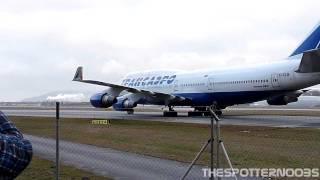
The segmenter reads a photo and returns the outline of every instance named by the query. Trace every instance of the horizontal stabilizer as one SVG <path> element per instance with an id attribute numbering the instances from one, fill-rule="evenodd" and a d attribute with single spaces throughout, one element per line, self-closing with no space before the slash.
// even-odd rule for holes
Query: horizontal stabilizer
<path id="1" fill-rule="evenodd" d="M 296 72 L 303 73 L 309 73 L 316 72 L 320 72 L 320 49 L 318 49 L 316 50 L 308 51 L 304 53 L 303 54 L 299 68 Z"/>

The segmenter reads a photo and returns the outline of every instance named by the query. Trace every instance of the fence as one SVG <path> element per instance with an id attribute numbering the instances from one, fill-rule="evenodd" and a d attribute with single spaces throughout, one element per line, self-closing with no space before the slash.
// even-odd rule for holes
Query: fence
<path id="1" fill-rule="evenodd" d="M 152 121 L 111 119 L 89 118 L 64 118 L 64 111 L 62 107 L 59 127 L 60 147 L 60 179 L 111 179 L 115 178 L 140 179 L 180 179 L 197 153 L 210 136 L 210 129 L 208 124 L 202 124 Z M 221 128 L 221 135 L 234 168 L 320 168 L 320 130 L 316 128 L 251 126 L 241 125 L 227 125 L 223 124 Z M 9 117 L 33 144 L 34 152 L 34 158 L 29 167 L 17 179 L 54 179 L 56 174 L 56 117 Z M 203 179 L 203 168 L 210 164 L 210 148 L 207 148 L 186 179 Z M 220 167 L 229 167 L 226 161 L 221 154 Z M 91 117 L 95 117 L 95 112 L 88 111 Z M 222 116 L 222 121 L 226 121 Z M 284 117 L 289 119 L 294 117 Z"/>

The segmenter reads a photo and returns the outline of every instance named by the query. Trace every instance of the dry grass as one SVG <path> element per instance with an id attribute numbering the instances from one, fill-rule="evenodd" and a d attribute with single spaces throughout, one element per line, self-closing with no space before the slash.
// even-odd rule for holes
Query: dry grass
<path id="1" fill-rule="evenodd" d="M 53 162 L 34 156 L 30 165 L 15 179 L 20 180 L 35 180 L 33 179 L 50 180 L 55 179 L 55 167 Z M 61 172 L 60 173 L 60 179 L 84 179 L 91 180 L 89 179 L 96 180 L 106 180 L 110 179 L 108 178 L 97 176 L 91 173 L 80 170 L 69 166 L 65 166 L 61 165 L 60 168 Z"/>
<path id="2" fill-rule="evenodd" d="M 229 108 L 225 110 L 223 110 L 223 114 L 227 116 L 230 115 L 234 116 L 253 115 L 270 115 L 289 116 L 320 116 L 320 111 L 317 109 L 285 109 L 285 110 L 280 108 L 276 109 L 262 108 L 249 108 L 251 109 L 243 108 Z"/>

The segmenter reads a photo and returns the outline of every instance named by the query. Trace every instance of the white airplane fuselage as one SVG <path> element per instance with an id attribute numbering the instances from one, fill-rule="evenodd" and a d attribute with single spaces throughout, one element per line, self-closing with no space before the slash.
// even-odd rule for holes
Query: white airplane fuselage
<path id="1" fill-rule="evenodd" d="M 123 79 L 121 85 L 145 90 L 165 93 L 174 95 L 178 95 L 192 100 L 191 106 L 207 106 L 215 102 L 223 106 L 228 106 L 238 104 L 249 103 L 266 99 L 275 95 L 283 94 L 315 85 L 320 83 L 320 72 L 312 73 L 298 73 L 296 72 L 300 64 L 300 58 L 296 58 L 268 64 L 242 68 L 236 68 L 208 71 L 209 70 L 203 71 L 183 72 L 177 71 L 150 71 L 130 74 Z M 172 83 L 150 83 L 152 78 L 156 79 L 159 77 L 160 81 L 165 76 L 176 76 Z M 148 101 L 140 100 L 138 104 L 151 104 L 166 105 L 164 101 L 159 101 L 155 100 Z M 129 98 L 135 94 L 128 94 Z M 142 81 L 147 78 L 147 80 Z"/>

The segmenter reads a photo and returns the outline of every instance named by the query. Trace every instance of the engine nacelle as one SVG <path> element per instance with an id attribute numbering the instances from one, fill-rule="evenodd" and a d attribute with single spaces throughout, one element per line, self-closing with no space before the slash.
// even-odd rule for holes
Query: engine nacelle
<path id="1" fill-rule="evenodd" d="M 111 106 L 115 103 L 117 103 L 117 98 L 113 96 L 109 95 L 106 93 L 98 93 L 94 95 L 90 98 L 90 101 L 92 105 L 93 106 L 97 108 L 107 108 Z"/>
<path id="2" fill-rule="evenodd" d="M 125 100 L 123 103 L 123 107 L 126 109 L 131 109 L 137 106 L 137 103 L 134 102 L 129 100 Z"/>
<path id="3" fill-rule="evenodd" d="M 132 109 L 137 106 L 137 103 L 131 100 L 125 99 L 127 100 L 121 100 L 114 104 L 113 103 L 113 108 L 118 111 L 127 111 L 131 109 Z"/>
<path id="4" fill-rule="evenodd" d="M 282 95 L 284 96 L 279 96 L 268 99 L 267 102 L 270 105 L 287 105 L 288 103 L 297 102 L 298 100 L 299 99 L 295 96 L 294 96 Z"/>

